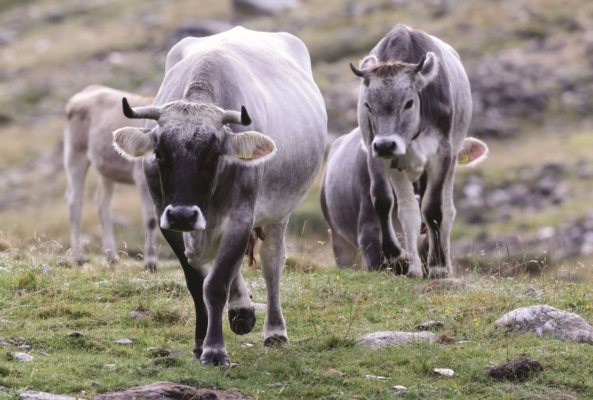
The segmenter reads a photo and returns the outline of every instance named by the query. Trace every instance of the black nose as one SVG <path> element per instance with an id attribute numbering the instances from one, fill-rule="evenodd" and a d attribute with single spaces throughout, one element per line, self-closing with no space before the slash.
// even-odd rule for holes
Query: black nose
<path id="1" fill-rule="evenodd" d="M 397 145 L 395 140 L 386 138 L 376 138 L 373 142 L 373 150 L 379 157 L 392 156 L 394 155 L 397 149 Z"/>
<path id="2" fill-rule="evenodd" d="M 194 207 L 177 206 L 173 207 L 169 207 L 166 212 L 166 217 L 168 222 L 171 229 L 182 231 L 189 231 L 193 230 L 198 218 L 198 210 Z"/>

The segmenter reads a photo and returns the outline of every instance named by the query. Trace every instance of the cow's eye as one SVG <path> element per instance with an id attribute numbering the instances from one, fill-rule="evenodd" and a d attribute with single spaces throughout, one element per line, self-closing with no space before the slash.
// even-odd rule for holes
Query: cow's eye
<path id="1" fill-rule="evenodd" d="M 372 113 L 372 111 L 368 103 L 364 103 L 365 108 L 367 109 L 369 113 Z"/>
<path id="2" fill-rule="evenodd" d="M 407 101 L 404 107 L 404 110 L 406 110 L 410 109 L 413 105 L 413 100 L 409 100 L 408 103 Z"/>

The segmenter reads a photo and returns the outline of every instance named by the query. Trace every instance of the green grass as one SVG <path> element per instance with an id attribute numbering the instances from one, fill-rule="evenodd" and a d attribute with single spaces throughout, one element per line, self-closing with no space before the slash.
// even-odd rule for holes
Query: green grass
<path id="1" fill-rule="evenodd" d="M 0 347 L 0 385 L 9 388 L 8 397 L 26 389 L 84 396 L 165 380 L 196 386 L 239 390 L 258 399 L 284 398 L 373 399 L 396 398 L 391 386 L 403 385 L 409 388 L 408 393 L 398 398 L 431 398 L 464 399 L 471 398 L 512 399 L 568 393 L 583 399 L 593 395 L 593 368 L 589 361 L 593 355 L 593 347 L 506 332 L 493 327 L 493 322 L 505 312 L 521 306 L 543 303 L 578 313 L 588 320 L 593 318 L 593 291 L 590 284 L 562 282 L 549 278 L 531 280 L 525 277 L 512 280 L 467 276 L 474 288 L 442 293 L 417 294 L 412 289 L 420 282 L 383 273 L 369 273 L 330 269 L 315 269 L 305 273 L 287 269 L 282 280 L 283 306 L 292 345 L 286 347 L 265 349 L 261 345 L 263 314 L 258 314 L 258 322 L 253 332 L 244 336 L 234 336 L 225 324 L 224 330 L 229 357 L 239 365 L 231 369 L 203 367 L 191 358 L 194 317 L 192 302 L 176 262 L 166 263 L 157 275 L 148 275 L 137 262 L 125 262 L 117 272 L 93 263 L 82 268 L 68 266 L 60 255 L 13 260 L 10 252 L 0 253 L 0 303 L 1 337 L 31 346 L 32 363 L 16 361 L 13 355 L 17 348 Z M 416 324 L 436 318 L 445 323 L 444 334 L 464 343 L 460 344 L 411 345 L 375 350 L 359 347 L 354 341 L 364 333 L 389 330 L 413 331 Z M 522 354 L 540 360 L 546 371 L 523 383 L 493 382 L 484 375 L 488 366 L 505 362 Z M 248 270 L 245 274 L 255 302 L 265 302 L 263 279 L 258 271 Z M 135 310 L 151 310 L 155 317 L 150 320 L 133 320 L 128 313 Z M 432 368 L 453 368 L 456 376 L 449 378 L 434 375 Z M 544 298 L 536 300 L 526 293 L 531 286 L 541 290 Z M 135 343 L 127 346 L 114 344 L 120 338 L 131 338 Z M 364 378 L 368 374 L 388 377 L 385 381 Z M 46 275 L 39 264 L 46 263 L 50 268 Z M 79 338 L 68 336 L 73 332 L 82 333 Z M 164 349 L 173 355 L 163 359 Z"/>

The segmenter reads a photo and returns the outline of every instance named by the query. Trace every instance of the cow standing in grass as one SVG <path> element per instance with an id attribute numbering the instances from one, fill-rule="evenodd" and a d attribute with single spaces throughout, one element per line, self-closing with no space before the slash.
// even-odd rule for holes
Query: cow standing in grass
<path id="1" fill-rule="evenodd" d="M 195 356 L 205 365 L 227 365 L 229 361 L 222 336 L 222 313 L 226 303 L 231 329 L 238 334 L 250 333 L 255 323 L 255 311 L 240 271 L 240 266 L 253 230 L 266 232 L 260 250 L 261 266 L 267 289 L 267 310 L 264 325 L 264 345 L 289 342 L 280 304 L 279 282 L 285 259 L 285 232 L 290 212 L 306 195 L 321 164 L 326 141 L 327 119 L 323 98 L 313 80 L 308 50 L 299 39 L 287 33 L 261 33 L 238 27 L 224 33 L 203 38 L 186 38 L 172 48 L 166 60 L 166 74 L 153 106 L 131 109 L 124 100 L 124 114 L 130 118 L 144 118 L 150 120 L 146 128 L 123 128 L 114 132 L 114 141 L 121 154 L 130 159 L 144 158 L 145 175 L 159 216 L 161 231 L 180 261 L 196 308 Z"/>
<path id="2" fill-rule="evenodd" d="M 429 249 L 427 263 L 429 277 L 442 277 L 452 274 L 450 254 L 450 235 L 455 214 L 453 199 L 453 184 L 457 156 L 467 133 L 472 111 L 472 105 L 469 81 L 457 53 L 452 47 L 435 37 L 403 25 L 397 25 L 383 38 L 361 62 L 358 68 L 351 65 L 352 70 L 361 80 L 358 107 L 358 121 L 369 156 L 382 160 L 383 169 L 393 184 L 397 201 L 397 211 L 404 233 L 405 251 L 392 255 L 406 258 L 409 266 L 408 276 L 419 277 L 423 275 L 417 244 L 422 222 L 427 226 Z M 425 190 L 420 209 L 415 196 L 413 182 L 417 181 L 425 174 Z M 381 219 L 390 218 L 389 201 L 382 201 L 374 205 Z"/>
<path id="3" fill-rule="evenodd" d="M 140 163 L 132 164 L 121 158 L 112 145 L 112 131 L 129 123 L 121 113 L 121 98 L 126 95 L 134 105 L 141 106 L 151 104 L 152 99 L 98 85 L 90 85 L 69 100 L 65 108 L 67 123 L 64 134 L 64 163 L 68 183 L 66 195 L 71 225 L 71 250 L 74 261 L 81 266 L 84 262 L 82 247 L 80 243 L 80 223 L 84 192 L 85 178 L 90 165 L 100 173 L 96 197 L 103 237 L 103 250 L 110 264 L 118 260 L 116 244 L 114 238 L 111 205 L 115 184 L 119 183 L 136 185 L 140 195 L 143 219 L 146 231 L 144 250 L 144 257 L 146 268 L 151 271 L 156 270 L 157 258 L 155 246 L 156 236 L 156 221 L 154 207 Z"/>
<path id="4" fill-rule="evenodd" d="M 394 196 L 392 186 L 382 167 L 380 160 L 368 156 L 366 146 L 362 139 L 361 130 L 357 128 L 348 134 L 340 137 L 332 144 L 329 154 L 321 189 L 321 204 L 324 216 L 330 227 L 330 235 L 335 261 L 338 267 L 352 267 L 360 253 L 362 266 L 364 270 L 380 269 L 389 266 L 392 257 L 399 254 L 400 244 L 394 232 L 401 234 L 402 230 L 397 214 L 397 210 L 390 210 L 391 218 L 381 219 L 375 209 L 381 202 L 389 209 L 395 205 L 393 201 Z M 457 156 L 458 165 L 473 166 L 484 160 L 488 152 L 488 148 L 484 142 L 474 138 L 466 138 Z M 393 265 L 399 274 L 405 272 L 405 265 Z M 420 251 L 422 257 L 427 256 Z"/>

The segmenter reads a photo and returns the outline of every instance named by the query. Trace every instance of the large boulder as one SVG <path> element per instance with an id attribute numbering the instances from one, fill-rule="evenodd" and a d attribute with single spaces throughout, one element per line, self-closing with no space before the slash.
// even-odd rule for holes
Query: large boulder
<path id="1" fill-rule="evenodd" d="M 573 313 L 557 309 L 547 305 L 537 305 L 533 306 L 519 308 L 505 314 L 495 322 L 496 326 L 524 332 L 531 332 L 541 337 L 547 336 L 565 341 L 573 341 L 593 344 L 593 328 L 582 318 L 578 315 Z"/>
<path id="2" fill-rule="evenodd" d="M 233 0 L 233 7 L 236 14 L 244 15 L 263 16 L 269 16 L 274 15 L 286 8 L 295 8 L 298 4 L 298 0 Z"/>

